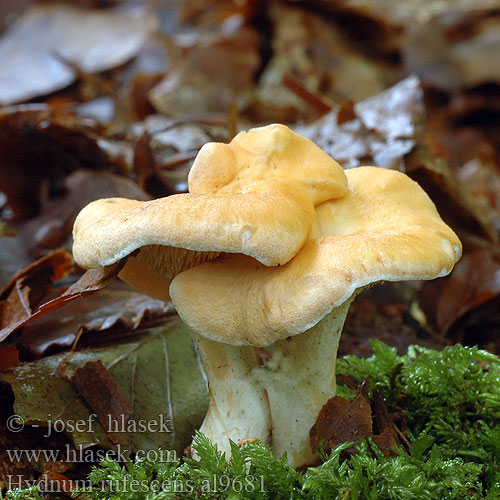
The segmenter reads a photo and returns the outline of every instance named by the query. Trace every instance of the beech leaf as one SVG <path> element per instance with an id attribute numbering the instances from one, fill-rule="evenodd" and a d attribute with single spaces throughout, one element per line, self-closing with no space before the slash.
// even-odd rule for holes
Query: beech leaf
<path id="1" fill-rule="evenodd" d="M 93 269 L 87 271 L 81 278 L 58 297 L 42 304 L 38 308 L 32 309 L 29 294 L 31 290 L 26 283 L 27 277 L 22 275 L 17 279 L 13 279 L 0 296 L 2 298 L 6 290 L 11 290 L 0 305 L 0 315 L 2 328 L 0 332 L 0 342 L 6 338 L 15 331 L 48 313 L 61 307 L 77 298 L 90 294 L 107 286 L 118 274 L 126 262 L 123 260 L 105 268 Z M 56 252 L 38 261 L 30 267 L 38 271 L 38 266 L 46 261 L 51 256 L 59 254 Z M 61 252 L 72 264 L 72 260 L 65 249 Z M 41 290 L 46 291 L 43 287 L 37 284 L 36 291 L 40 295 Z M 55 277 L 50 275 L 53 282 Z"/>
<path id="2" fill-rule="evenodd" d="M 114 433 L 113 424 L 126 426 L 131 415 L 132 409 L 128 401 L 119 391 L 117 383 L 108 370 L 103 365 L 99 359 L 98 361 L 89 361 L 82 367 L 77 368 L 74 372 L 70 374 L 69 380 L 73 383 L 85 401 L 96 414 L 107 433 L 111 441 L 115 444 L 128 445 L 128 439 L 123 432 Z"/>
<path id="3" fill-rule="evenodd" d="M 404 156 L 413 149 L 424 115 L 423 93 L 417 76 L 410 76 L 383 92 L 354 104 L 351 114 L 354 118 L 345 122 L 345 110 L 339 105 L 311 124 L 294 127 L 297 132 L 311 139 L 345 168 L 357 167 L 363 164 L 371 164 L 382 167 L 404 170 Z"/>
<path id="4" fill-rule="evenodd" d="M 114 334 L 123 334 L 123 329 L 129 332 L 141 327 L 146 327 L 145 322 L 154 321 L 163 321 L 165 317 L 174 314 L 173 306 L 169 303 L 151 298 L 131 289 L 126 285 L 117 280 L 109 286 L 85 297 L 85 300 L 75 300 L 61 308 L 36 320 L 24 327 L 17 345 L 36 359 L 64 348 L 69 348 L 73 343 L 77 335 L 94 332 L 91 340 L 93 344 L 109 338 L 111 328 Z M 84 334 L 79 341 L 79 346 L 86 345 L 87 338 Z M 104 337 L 100 332 L 107 332 Z"/>
<path id="5" fill-rule="evenodd" d="M 4 340 L 11 333 L 25 323 L 30 321 L 34 314 L 34 310 L 53 282 L 66 276 L 72 270 L 73 261 L 67 250 L 61 249 L 43 257 L 15 275 L 0 293 L 0 341 Z"/>
<path id="6" fill-rule="evenodd" d="M 134 340 L 112 346 L 75 352 L 69 360 L 65 352 L 0 372 L 0 381 L 9 383 L 15 395 L 14 411 L 24 419 L 25 423 L 46 426 L 51 422 L 62 422 L 66 434 L 72 439 L 75 446 L 85 448 L 96 444 L 107 449 L 116 450 L 101 423 L 91 416 L 97 413 L 87 403 L 72 383 L 58 375 L 58 367 L 62 361 L 68 370 L 76 370 L 90 362 L 100 361 L 117 384 L 117 390 L 130 404 L 131 416 L 122 426 L 119 420 L 117 429 L 130 444 L 125 450 L 122 446 L 121 453 L 155 449 L 160 447 L 180 453 L 189 443 L 194 432 L 201 424 L 208 406 L 207 388 L 188 329 L 183 323 L 177 320 L 165 326 L 144 330 Z M 71 425 L 78 421 L 92 422 L 82 430 Z M 149 426 L 149 430 L 141 429 L 141 423 Z M 102 410 L 102 414 L 113 412 L 107 407 L 108 412 Z"/>
<path id="7" fill-rule="evenodd" d="M 358 443 L 362 438 L 372 438 L 385 455 L 396 454 L 395 447 L 403 443 L 409 449 L 410 445 L 404 434 L 405 426 L 402 431 L 395 425 L 380 393 L 375 388 L 370 399 L 368 392 L 368 377 L 356 388 L 356 397 L 352 402 L 339 396 L 332 397 L 322 408 L 314 425 L 310 431 L 310 443 L 312 450 L 316 451 L 323 440 L 323 452 L 328 453 L 343 443 L 348 442 Z M 353 389 L 355 384 L 348 377 L 344 377 L 344 381 Z M 351 454 L 355 452 L 355 448 L 351 447 L 345 451 Z"/>
<path id="8" fill-rule="evenodd" d="M 95 11 L 60 5 L 36 6 L 26 11 L 17 23 L 0 39 L 0 61 L 4 69 L 0 77 L 0 104 L 11 104 L 20 102 L 64 88 L 75 80 L 77 75 L 70 63 L 77 65 L 81 70 L 88 72 L 98 72 L 118 66 L 135 56 L 155 26 L 155 19 L 144 12 L 121 12 L 109 10 Z"/>
<path id="9" fill-rule="evenodd" d="M 371 409 L 370 402 L 366 393 L 365 388 L 367 381 L 365 381 L 358 390 L 356 398 L 351 402 L 339 396 L 335 396 L 327 401 L 320 411 L 315 425 L 311 428 L 310 435 L 311 448 L 315 451 L 322 439 L 325 439 L 325 451 L 327 452 L 345 442 L 358 442 L 360 439 L 373 436 Z"/>

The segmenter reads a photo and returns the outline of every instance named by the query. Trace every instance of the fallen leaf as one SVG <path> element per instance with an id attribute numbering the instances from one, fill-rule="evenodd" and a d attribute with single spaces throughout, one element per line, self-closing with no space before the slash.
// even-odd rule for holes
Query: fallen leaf
<path id="1" fill-rule="evenodd" d="M 396 454 L 395 449 L 398 445 L 403 444 L 407 450 L 411 450 L 411 445 L 405 435 L 406 429 L 406 420 L 403 414 L 399 415 L 404 429 L 400 430 L 394 422 L 380 393 L 377 388 L 374 388 L 371 403 L 373 411 L 373 416 L 378 432 L 373 438 L 378 447 L 388 456 Z"/>
<path id="2" fill-rule="evenodd" d="M 66 61 L 76 65 L 85 72 L 98 72 L 116 67 L 124 63 L 135 55 L 147 38 L 156 28 L 156 20 L 142 9 L 123 11 L 103 10 L 95 11 L 60 5 L 46 5 L 33 7 L 25 12 L 18 22 L 0 39 L 0 62 L 4 69 L 0 77 L 0 104 L 6 105 L 20 102 L 64 88 L 75 80 L 76 72 Z"/>
<path id="3" fill-rule="evenodd" d="M 80 395 L 95 413 L 112 443 L 128 446 L 128 442 L 125 430 L 131 414 L 132 409 L 128 401 L 119 391 L 117 383 L 100 361 L 89 361 L 83 366 L 67 373 L 65 368 L 60 368 L 67 366 L 64 359 L 59 366 L 59 373 L 74 384 Z"/>
<path id="4" fill-rule="evenodd" d="M 392 141 L 415 138 L 418 133 L 418 129 L 422 127 L 422 122 L 424 111 L 422 103 L 423 95 L 419 79 L 415 76 L 410 76 L 403 80 L 386 91 L 357 103 L 353 108 L 366 129 L 377 132 L 381 136 L 390 144 Z"/>
<path id="5" fill-rule="evenodd" d="M 368 381 L 367 380 L 359 387 L 355 400 L 351 402 L 339 396 L 335 396 L 329 399 L 321 409 L 315 424 L 310 431 L 310 439 L 311 449 L 315 451 L 322 440 L 325 439 L 323 449 L 325 453 L 328 453 L 338 445 L 345 442 L 358 442 L 363 438 L 369 437 L 373 436 L 371 409 L 370 402 L 366 393 Z"/>
<path id="6" fill-rule="evenodd" d="M 483 237 L 492 242 L 498 242 L 498 231 L 489 219 L 488 215 L 484 208 L 471 197 L 467 193 L 455 178 L 451 170 L 442 158 L 432 156 L 426 148 L 420 147 L 407 159 L 407 174 L 419 183 L 435 203 L 441 216 L 453 228 L 461 234 L 468 233 Z"/>
<path id="7" fill-rule="evenodd" d="M 436 317 L 437 324 L 443 336 L 447 335 L 456 341 L 469 344 L 483 343 L 488 334 L 487 329 L 494 328 L 500 318 L 498 311 L 498 304 L 500 297 L 500 259 L 491 254 L 486 248 L 476 248 L 468 253 L 458 262 L 450 276 L 444 283 L 437 302 Z M 472 329 L 474 325 L 478 335 L 472 338 L 466 334 L 468 329 Z"/>
<path id="8" fill-rule="evenodd" d="M 345 168 L 350 168 L 365 164 L 402 170 L 405 168 L 404 156 L 414 148 L 424 114 L 423 95 L 419 80 L 416 76 L 410 76 L 387 90 L 373 97 L 357 103 L 353 107 L 355 118 L 346 122 L 342 113 L 339 119 L 342 108 L 338 106 L 311 124 L 294 127 L 297 132 L 311 139 Z"/>
<path id="9" fill-rule="evenodd" d="M 89 361 L 100 360 L 117 383 L 118 390 L 132 406 L 132 413 L 129 420 L 137 426 L 137 431 L 125 434 L 130 444 L 127 451 L 132 453 L 141 450 L 155 450 L 159 447 L 180 453 L 190 441 L 194 432 L 201 424 L 208 406 L 208 392 L 188 328 L 178 320 L 167 325 L 141 331 L 131 340 L 101 348 L 76 351 L 67 363 L 68 370 L 83 366 Z M 33 362 L 24 363 L 12 369 L 0 372 L 0 381 L 8 383 L 16 395 L 14 411 L 24 419 L 27 425 L 35 424 L 47 426 L 49 422 L 64 422 L 66 434 L 72 439 L 76 448 L 96 445 L 116 451 L 101 424 L 92 417 L 93 411 L 85 403 L 72 383 L 57 375 L 58 365 L 68 356 L 65 352 Z M 90 422 L 82 432 L 70 424 L 77 421 Z M 149 431 L 142 431 L 139 427 L 141 421 L 150 424 Z"/>
<path id="10" fill-rule="evenodd" d="M 87 204 L 99 198 L 122 197 L 143 200 L 149 199 L 148 195 L 143 191 L 131 180 L 110 172 L 85 169 L 79 169 L 69 175 L 64 182 L 64 188 L 65 194 L 58 196 L 43 204 L 43 210 L 39 215 L 24 221 L 12 221 L 11 225 L 18 234 L 18 238 L 0 238 L 0 287 L 6 285 L 14 274 L 20 270 L 30 265 L 34 258 L 44 254 L 46 249 L 64 247 L 71 252 L 72 241 L 71 232 L 74 219 L 79 211 Z"/>
<path id="11" fill-rule="evenodd" d="M 170 194 L 170 190 L 163 180 L 161 173 L 157 165 L 153 152 L 150 135 L 145 131 L 137 140 L 134 145 L 134 158 L 133 160 L 134 168 L 138 177 L 138 183 L 140 187 L 146 191 L 151 193 L 156 197 L 162 197 Z"/>
<path id="12" fill-rule="evenodd" d="M 64 181 L 65 194 L 45 204 L 43 211 L 40 215 L 27 221 L 15 225 L 21 239 L 26 247 L 35 253 L 42 248 L 53 248 L 53 246 L 64 246 L 71 251 L 72 241 L 71 232 L 75 218 L 79 211 L 89 203 L 99 198 L 120 197 L 142 200 L 147 200 L 151 197 L 131 180 L 113 173 L 99 170 L 79 169 L 69 175 Z"/>
<path id="13" fill-rule="evenodd" d="M 411 0 L 398 2 L 398 4 L 394 4 L 389 0 L 341 0 L 333 2 L 329 0 L 310 0 L 309 3 L 319 8 L 324 15 L 334 19 L 351 38 L 358 42 L 369 44 L 371 51 L 384 56 L 393 56 L 404 42 L 404 31 L 407 24 L 414 22 L 417 16 L 425 16 L 427 10 L 424 5 L 416 5 Z M 300 4 L 302 0 L 293 0 Z"/>
<path id="14" fill-rule="evenodd" d="M 66 276 L 70 273 L 73 267 L 73 260 L 66 250 L 62 249 L 43 257 L 22 271 L 17 273 L 0 293 L 0 340 L 4 340 L 10 332 L 12 325 L 21 324 L 33 315 L 33 311 L 45 295 L 53 282 Z"/>
<path id="15" fill-rule="evenodd" d="M 0 341 L 2 341 L 15 331 L 49 312 L 56 310 L 79 297 L 90 294 L 107 286 L 118 274 L 125 263 L 125 259 L 106 268 L 88 270 L 81 278 L 58 297 L 42 304 L 33 311 L 29 301 L 29 294 L 31 289 L 24 285 L 24 280 L 16 280 L 9 293 L 0 305 L 1 322 Z M 39 294 L 43 287 L 37 286 L 34 290 Z M 40 261 L 44 262 L 49 259 L 45 258 L 40 259 L 36 264 Z M 63 255 L 68 255 L 66 251 L 62 250 Z M 71 264 L 73 259 L 69 257 Z M 41 271 L 47 271 L 43 267 Z M 4 296 L 2 292 L 0 299 Z"/>
<path id="16" fill-rule="evenodd" d="M 496 56 L 500 48 L 500 18 L 496 12 L 498 5 L 491 2 L 484 2 L 484 7 L 480 7 L 475 3 L 461 8 L 460 13 L 450 16 L 452 10 L 449 6 L 445 12 L 436 12 L 421 22 L 416 23 L 408 29 L 408 39 L 403 48 L 405 61 L 409 71 L 418 73 L 424 82 L 441 89 L 454 90 L 490 82 L 500 82 L 500 71 L 496 62 Z"/>
<path id="17" fill-rule="evenodd" d="M 36 483 L 41 492 L 61 493 L 70 498 L 75 498 L 74 494 L 79 488 L 78 482 L 72 480 L 66 476 L 55 471 L 46 471 L 39 479 Z"/>
<path id="18" fill-rule="evenodd" d="M 235 18 L 236 26 L 229 24 L 218 32 L 204 33 L 194 32 L 173 38 L 177 49 L 173 51 L 172 64 L 165 77 L 149 94 L 150 101 L 157 110 L 167 116 L 180 117 L 191 114 L 225 112 L 231 103 L 243 101 L 245 93 L 253 88 L 253 80 L 259 68 L 260 62 L 257 33 L 249 26 L 239 26 L 239 20 Z"/>
<path id="19" fill-rule="evenodd" d="M 148 175 L 144 168 L 149 172 L 149 179 L 158 179 L 153 190 L 145 184 L 152 193 L 164 190 L 166 185 L 172 193 L 183 192 L 187 191 L 187 178 L 192 162 L 203 145 L 208 142 L 228 142 L 228 136 L 227 121 L 208 119 L 201 116 L 186 117 L 181 120 L 173 120 L 151 114 L 144 122 L 134 124 L 131 130 L 136 142 L 135 154 L 139 145 L 139 151 L 145 158 L 141 158 L 134 166 L 139 177 Z M 144 151 L 143 139 L 145 135 L 150 137 L 149 144 L 150 152 Z M 146 161 L 150 164 L 149 168 L 144 164 L 144 160 L 149 154 L 153 155 L 151 159 Z M 150 174 L 155 170 L 155 175 Z M 157 184 L 161 182 L 161 187 Z"/>
<path id="20" fill-rule="evenodd" d="M 500 171 L 496 167 L 496 163 L 494 158 L 489 158 L 485 155 L 475 154 L 476 157 L 463 163 L 461 167 L 456 171 L 456 178 L 468 195 L 475 200 L 475 203 L 481 207 L 481 213 L 484 213 L 488 220 L 488 225 L 497 228 L 497 234 L 500 230 Z M 490 151 L 494 154 L 494 150 L 490 149 L 489 145 L 487 141 L 479 142 L 478 150 L 482 146 L 483 150 Z"/>
<path id="21" fill-rule="evenodd" d="M 371 399 L 368 393 L 369 379 L 367 378 L 356 387 L 356 383 L 346 376 L 344 381 L 357 393 L 355 399 L 351 402 L 339 396 L 335 396 L 327 401 L 320 411 L 315 424 L 310 431 L 310 442 L 312 450 L 316 451 L 321 442 L 326 454 L 342 443 L 349 442 L 357 443 L 362 439 L 371 437 L 383 453 L 387 456 L 396 454 L 395 447 L 403 443 L 409 450 L 411 446 L 404 434 L 394 423 L 380 394 L 375 387 Z M 356 450 L 352 447 L 345 451 L 350 454 Z"/>
<path id="22" fill-rule="evenodd" d="M 93 168 L 109 165 L 110 159 L 98 143 L 99 135 L 94 128 L 95 122 L 68 115 L 56 116 L 48 106 L 39 104 L 6 108 L 0 111 L 0 188 L 5 194 L 16 219 L 26 219 L 37 214 L 41 206 L 42 193 L 45 189 L 50 197 L 61 193 L 65 177 L 74 170 L 84 167 Z"/>
<path id="23" fill-rule="evenodd" d="M 132 290 L 119 281 L 114 281 L 110 286 L 85 297 L 85 300 L 75 300 L 61 308 L 32 322 L 23 328 L 21 336 L 17 341 L 17 345 L 34 359 L 38 359 L 43 356 L 72 346 L 77 336 L 83 334 L 80 338 L 79 345 L 85 344 L 86 337 L 85 332 L 107 332 L 111 330 L 119 332 L 124 330 L 131 331 L 144 326 L 146 321 L 158 321 L 174 313 L 172 305 L 149 297 Z"/>
<path id="24" fill-rule="evenodd" d="M 295 122 L 324 114 L 334 105 L 349 100 L 359 101 L 379 93 L 394 81 L 388 67 L 384 68 L 354 48 L 340 27 L 324 16 L 309 9 L 300 9 L 283 2 L 272 2 L 269 11 L 272 24 L 272 56 L 259 79 L 255 97 L 250 106 L 250 114 L 255 121 Z M 320 96 L 315 101 L 310 99 L 310 94 Z M 321 107 L 321 101 L 328 101 L 331 105 L 324 103 Z"/>
<path id="25" fill-rule="evenodd" d="M 15 345 L 0 345 L 0 370 L 16 367 L 20 363 L 19 356 L 19 352 Z"/>
<path id="26" fill-rule="evenodd" d="M 461 14 L 472 14 L 496 9 L 498 5 L 497 0 L 477 0 L 472 3 L 464 2 L 460 0 L 446 0 L 421 3 L 410 0 L 401 0 L 396 4 L 389 0 L 342 0 L 333 2 L 329 0 L 312 0 L 312 3 L 326 9 L 333 14 L 346 25 L 346 29 L 353 32 L 362 40 L 371 42 L 380 50 L 385 53 L 394 51 L 406 42 L 405 33 L 414 26 L 418 27 L 435 16 L 447 16 L 452 19 L 459 18 Z"/>

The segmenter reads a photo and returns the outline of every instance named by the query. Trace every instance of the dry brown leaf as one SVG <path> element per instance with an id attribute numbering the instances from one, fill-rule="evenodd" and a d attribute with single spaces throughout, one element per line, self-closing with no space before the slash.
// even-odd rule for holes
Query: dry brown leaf
<path id="1" fill-rule="evenodd" d="M 500 17 L 494 13 L 498 6 L 498 2 L 482 2 L 485 7 L 481 7 L 475 2 L 457 12 L 453 12 L 449 9 L 441 14 L 435 13 L 408 29 L 409 37 L 403 49 L 408 70 L 419 74 L 424 82 L 442 89 L 454 90 L 490 82 L 500 82 L 500 69 L 497 63 L 497 58 L 500 47 Z"/>
<path id="2" fill-rule="evenodd" d="M 65 370 L 64 360 L 59 366 L 58 373 L 65 378 L 72 382 L 86 402 L 95 413 L 106 431 L 112 443 L 126 446 L 128 442 L 126 428 L 127 423 L 132 413 L 132 409 L 126 398 L 120 393 L 116 382 L 109 372 L 104 366 L 100 360 L 93 362 L 89 361 L 83 367 L 77 368 L 74 372 Z"/>
<path id="3" fill-rule="evenodd" d="M 68 176 L 65 181 L 64 186 L 66 190 L 66 194 L 46 204 L 42 213 L 37 217 L 15 226 L 18 230 L 20 237 L 28 248 L 33 245 L 32 251 L 35 253 L 40 248 L 51 248 L 64 245 L 69 250 L 72 244 L 71 232 L 76 215 L 85 205 L 99 198 L 122 197 L 140 200 L 146 200 L 150 197 L 132 181 L 124 177 L 105 171 L 98 171 L 87 169 L 79 169 Z"/>
<path id="4" fill-rule="evenodd" d="M 251 105 L 251 116 L 257 121 L 293 122 L 302 119 L 308 120 L 325 112 L 324 108 L 310 106 L 310 100 L 304 100 L 305 93 L 289 89 L 289 85 L 283 85 L 284 77 L 293 78 L 309 93 L 322 96 L 333 103 L 342 103 L 348 100 L 358 101 L 377 94 L 394 82 L 390 69 L 367 57 L 347 40 L 339 26 L 325 20 L 325 16 L 308 9 L 298 9 L 282 2 L 273 2 L 270 6 L 270 15 L 272 23 L 272 56 L 259 79 L 255 100 Z"/>
<path id="5" fill-rule="evenodd" d="M 146 131 L 135 141 L 134 148 L 134 157 L 133 162 L 135 171 L 137 175 L 140 188 L 151 193 L 156 197 L 166 196 L 170 191 L 163 179 L 156 162 L 151 145 L 151 138 L 148 132 Z"/>
<path id="6" fill-rule="evenodd" d="M 156 27 L 156 20 L 143 10 L 118 11 L 106 10 L 96 11 L 79 9 L 75 7 L 59 5 L 35 6 L 25 12 L 19 20 L 0 40 L 0 64 L 3 68 L 0 78 L 0 104 L 5 105 L 20 102 L 64 88 L 73 82 L 77 75 L 73 68 L 66 61 L 76 65 L 84 72 L 98 72 L 119 66 L 134 56 Z"/>
<path id="7" fill-rule="evenodd" d="M 396 453 L 394 448 L 403 442 L 409 450 L 410 445 L 404 434 L 394 423 L 382 398 L 376 389 L 374 389 L 372 399 L 368 395 L 368 386 L 369 382 L 368 378 L 357 386 L 355 399 L 351 402 L 339 396 L 333 396 L 321 409 L 315 424 L 310 431 L 310 442 L 312 450 L 316 451 L 319 445 L 323 440 L 323 451 L 327 453 L 344 442 L 358 443 L 362 438 L 372 438 L 386 456 Z M 356 385 L 353 380 L 346 378 L 345 382 L 353 389 Z M 351 447 L 345 451 L 351 454 L 356 451 Z M 374 434 L 374 427 L 374 423 L 377 434 Z"/>
<path id="8" fill-rule="evenodd" d="M 401 0 L 395 4 L 392 0 L 341 0 L 333 2 L 329 0 L 312 0 L 313 3 L 327 9 L 331 12 L 351 14 L 354 20 L 361 24 L 360 28 L 367 28 L 367 22 L 371 20 L 379 24 L 379 32 L 387 25 L 400 29 L 414 25 L 427 20 L 434 16 L 449 13 L 459 17 L 461 12 L 472 13 L 476 11 L 482 11 L 498 8 L 498 0 L 477 0 L 473 2 L 465 2 L 461 0 L 449 0 L 431 1 L 423 3 L 410 0 Z"/>
<path id="9" fill-rule="evenodd" d="M 339 106 L 309 125 L 295 127 L 296 131 L 314 141 L 345 168 L 350 168 L 368 164 L 389 168 L 404 170 L 404 156 L 414 148 L 422 123 L 424 112 L 423 95 L 419 80 L 416 76 L 410 76 L 387 90 L 373 97 L 357 103 L 353 105 L 354 119 L 345 122 L 345 109 Z"/>
<path id="10" fill-rule="evenodd" d="M 39 301 L 43 297 L 51 284 L 55 281 L 68 275 L 72 269 L 73 263 L 71 255 L 64 249 L 60 249 L 53 252 L 48 255 L 41 258 L 23 270 L 18 272 L 0 292 L 0 300 L 4 300 L 11 294 L 17 283 L 21 282 L 19 286 L 28 286 L 33 283 L 37 286 L 36 296 Z"/>
<path id="11" fill-rule="evenodd" d="M 311 449 L 315 451 L 322 440 L 325 439 L 323 450 L 327 453 L 340 444 L 346 442 L 359 442 L 360 439 L 373 436 L 371 409 L 370 403 L 366 392 L 367 388 L 367 380 L 359 388 L 356 398 L 351 402 L 339 396 L 335 396 L 327 401 L 320 411 L 316 422 L 310 431 L 310 439 Z"/>
<path id="12" fill-rule="evenodd" d="M 7 287 L 8 293 L 4 290 L 0 297 L 3 301 L 0 305 L 0 315 L 2 328 L 0 332 L 0 341 L 2 341 L 15 331 L 48 313 L 61 307 L 77 298 L 90 294 L 107 286 L 118 274 L 125 263 L 125 259 L 107 268 L 89 270 L 73 285 L 58 297 L 47 302 L 34 309 L 27 299 L 31 290 L 34 290 L 40 300 L 42 287 L 38 285 L 32 289 L 27 287 L 22 276 L 13 282 L 11 288 Z M 43 267 L 39 270 L 45 274 L 45 280 L 55 275 L 47 273 L 52 269 Z M 73 264 L 71 259 L 65 250 L 60 252 Z M 51 261 L 46 256 L 36 263 L 42 262 Z"/>
<path id="13" fill-rule="evenodd" d="M 20 362 L 19 357 L 19 352 L 16 346 L 12 345 L 0 345 L 0 370 L 3 370 L 17 366 Z"/>
<path id="14" fill-rule="evenodd" d="M 48 470 L 40 477 L 36 484 L 40 489 L 42 491 L 51 491 L 51 493 L 61 493 L 70 498 L 75 498 L 74 494 L 79 488 L 78 482 L 72 480 L 66 476 L 56 471 Z"/>
<path id="15" fill-rule="evenodd" d="M 73 170 L 84 167 L 93 168 L 108 166 L 110 162 L 108 155 L 102 150 L 97 141 L 99 137 L 93 122 L 69 115 L 56 115 L 48 105 L 31 105 L 6 108 L 0 112 L 0 188 L 7 196 L 8 202 L 17 219 L 25 219 L 35 215 L 39 211 L 44 192 L 50 196 L 62 193 L 64 178 Z"/>
<path id="16" fill-rule="evenodd" d="M 0 287 L 6 285 L 17 271 L 30 265 L 34 257 L 45 253 L 46 249 L 64 247 L 70 252 L 72 243 L 71 231 L 74 220 L 77 214 L 85 205 L 98 198 L 121 197 L 143 200 L 149 199 L 148 195 L 143 191 L 131 179 L 105 171 L 99 171 L 87 169 L 79 169 L 68 176 L 64 183 L 65 194 L 57 197 L 44 204 L 43 209 L 39 215 L 24 221 L 12 221 L 11 225 L 18 233 L 18 238 L 0 238 Z"/>
<path id="17" fill-rule="evenodd" d="M 171 68 L 164 79 L 150 93 L 150 99 L 154 107 L 164 115 L 178 117 L 192 114 L 226 112 L 231 103 L 241 101 L 245 93 L 253 88 L 253 80 L 259 68 L 260 60 L 258 49 L 258 38 L 256 32 L 248 26 L 237 26 L 233 29 L 228 28 L 217 33 L 194 33 L 189 37 L 179 37 L 175 40 L 177 45 Z"/>
<path id="18" fill-rule="evenodd" d="M 73 260 L 66 250 L 62 249 L 43 257 L 22 271 L 16 274 L 0 293 L 0 341 L 5 339 L 12 331 L 31 319 L 35 309 L 47 292 L 53 282 L 66 276 L 70 273 L 73 267 Z"/>
<path id="19" fill-rule="evenodd" d="M 432 156 L 426 148 L 420 146 L 407 160 L 407 171 L 410 176 L 419 183 L 432 199 L 436 205 L 440 214 L 449 225 L 460 233 L 468 233 L 485 238 L 494 243 L 498 242 L 498 231 L 489 219 L 483 207 L 470 197 L 455 178 L 444 160 L 440 158 Z"/>
<path id="20" fill-rule="evenodd" d="M 458 341 L 464 341 L 464 330 L 468 323 L 467 316 L 474 312 L 479 313 L 482 308 L 484 313 L 476 320 L 481 320 L 491 323 L 495 323 L 495 316 L 498 320 L 498 305 L 492 301 L 500 296 L 500 260 L 492 255 L 487 249 L 478 248 L 465 255 L 455 268 L 441 291 L 437 305 L 436 318 L 437 324 L 443 335 L 447 334 Z"/>
<path id="21" fill-rule="evenodd" d="M 82 300 L 76 300 L 55 311 L 34 321 L 23 329 L 18 345 L 27 353 L 35 359 L 46 356 L 47 353 L 69 348 L 74 342 L 77 335 L 89 332 L 107 332 L 106 336 L 99 335 L 99 339 L 105 339 L 109 341 L 109 335 L 112 331 L 118 333 L 123 330 L 130 331 L 144 325 L 144 321 L 154 321 L 171 315 L 174 310 L 170 304 L 151 298 L 132 290 L 122 283 L 116 281 L 110 286 L 91 295 Z M 79 341 L 80 347 L 87 336 L 83 335 Z M 93 338 L 92 345 L 96 344 L 98 340 Z"/>

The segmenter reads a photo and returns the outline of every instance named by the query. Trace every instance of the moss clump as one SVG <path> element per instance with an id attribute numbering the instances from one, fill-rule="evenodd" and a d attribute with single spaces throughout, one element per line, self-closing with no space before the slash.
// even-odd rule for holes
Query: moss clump
<path id="1" fill-rule="evenodd" d="M 287 465 L 285 456 L 280 460 L 274 459 L 269 449 L 255 442 L 232 446 L 232 457 L 230 462 L 201 434 L 196 434 L 194 446 L 200 458 L 165 462 L 158 460 L 136 460 L 123 467 L 111 460 L 106 460 L 91 472 L 89 478 L 94 488 L 81 494 L 91 500 L 216 499 L 327 499 L 350 500 L 416 499 L 421 500 L 500 499 L 500 363 L 497 357 L 484 351 L 456 345 L 440 352 L 415 346 L 409 348 L 407 355 L 399 357 L 394 349 L 376 341 L 372 343 L 374 355 L 366 360 L 350 356 L 338 361 L 337 371 L 360 380 L 369 376 L 371 392 L 376 388 L 383 396 L 390 412 L 404 413 L 408 424 L 407 437 L 411 445 L 410 452 L 399 449 L 397 455 L 388 457 L 369 439 L 355 445 L 356 452 L 346 458 L 344 451 L 351 447 L 353 443 L 345 443 L 333 450 L 320 466 L 299 473 Z M 35 498 L 32 492 L 11 491 L 6 495 L 10 500 Z M 354 391 L 340 386 L 339 395 L 353 400 Z"/>
<path id="2" fill-rule="evenodd" d="M 462 460 L 464 464 L 475 464 L 483 468 L 483 474 L 478 477 L 478 483 L 487 489 L 496 488 L 498 498 L 500 478 L 500 361 L 498 357 L 475 347 L 469 348 L 457 345 L 439 351 L 411 345 L 406 356 L 398 357 L 395 350 L 375 340 L 372 344 L 374 355 L 366 360 L 350 355 L 338 361 L 337 371 L 358 378 L 370 376 L 370 387 L 380 391 L 390 412 L 404 412 L 408 423 L 408 437 L 413 446 L 412 454 L 424 460 L 433 456 L 440 456 L 444 460 Z M 431 443 L 427 452 L 419 450 L 426 443 Z M 343 395 L 349 397 L 344 388 L 340 388 Z"/>

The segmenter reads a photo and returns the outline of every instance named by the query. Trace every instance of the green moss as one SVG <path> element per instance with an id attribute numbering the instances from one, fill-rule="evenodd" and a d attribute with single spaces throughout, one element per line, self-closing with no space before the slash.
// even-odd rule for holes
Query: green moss
<path id="1" fill-rule="evenodd" d="M 92 500 L 207 499 L 258 499 L 419 500 L 500 499 L 500 362 L 496 356 L 480 350 L 456 345 L 440 352 L 415 346 L 411 347 L 406 356 L 398 356 L 395 350 L 375 340 L 372 344 L 374 355 L 366 360 L 350 356 L 338 361 L 337 371 L 363 381 L 369 375 L 371 392 L 375 387 L 382 394 L 390 412 L 402 412 L 407 417 L 410 453 L 400 449 L 397 456 L 386 457 L 370 439 L 356 445 L 357 452 L 346 458 L 343 452 L 353 443 L 345 443 L 333 450 L 320 466 L 299 473 L 287 465 L 285 456 L 280 460 L 274 459 L 269 449 L 255 442 L 247 443 L 239 448 L 234 444 L 230 463 L 202 434 L 195 435 L 194 446 L 200 458 L 169 462 L 138 460 L 123 467 L 113 461 L 105 461 L 89 475 L 94 488 L 82 495 Z M 9 500 L 37 497 L 17 491 L 6 494 Z M 350 399 L 354 397 L 353 390 L 340 386 L 339 394 Z M 137 484 L 143 485 L 139 492 Z"/>
<path id="2" fill-rule="evenodd" d="M 378 341 L 371 342 L 375 355 L 364 360 L 351 355 L 339 361 L 337 368 L 338 373 L 344 373 L 362 379 L 369 375 L 371 388 L 377 387 L 384 398 L 390 412 L 403 412 L 407 418 L 410 442 L 427 438 L 432 439 L 443 459 L 451 460 L 460 458 L 466 463 L 476 463 L 485 468 L 486 484 L 492 485 L 499 481 L 500 453 L 500 363 L 498 357 L 476 348 L 468 348 L 458 345 L 447 347 L 441 352 L 411 345 L 406 356 L 398 357 L 395 350 Z M 342 387 L 340 391 L 346 397 L 353 397 Z M 420 458 L 426 459 L 423 453 Z"/>

